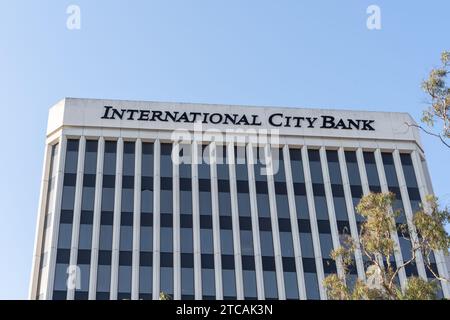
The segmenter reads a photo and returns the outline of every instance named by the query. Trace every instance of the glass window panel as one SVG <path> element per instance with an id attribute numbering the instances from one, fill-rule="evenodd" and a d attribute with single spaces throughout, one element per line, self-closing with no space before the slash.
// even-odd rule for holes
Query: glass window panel
<path id="1" fill-rule="evenodd" d="M 231 254 L 231 256 L 234 252 L 233 247 L 233 235 L 232 230 L 226 230 L 222 229 L 220 232 L 221 244 L 221 248 L 222 254 Z"/>
<path id="2" fill-rule="evenodd" d="M 98 265 L 97 280 L 97 292 L 108 292 L 110 291 L 111 271 L 111 266 L 107 265 Z"/>
<path id="3" fill-rule="evenodd" d="M 86 292 L 89 291 L 89 285 L 90 269 L 90 265 L 82 264 L 83 265 L 78 265 L 79 268 L 77 274 L 77 282 L 79 281 L 80 286 L 79 290 L 77 287 L 77 291 L 82 291 Z"/>
<path id="4" fill-rule="evenodd" d="M 153 176 L 153 165 L 154 167 L 153 160 L 153 144 L 151 143 L 142 143 L 142 155 L 141 172 L 142 176 L 147 176 L 145 177 Z"/>
<path id="5" fill-rule="evenodd" d="M 281 252 L 283 257 L 294 257 L 294 252 L 293 245 L 292 236 L 290 232 L 280 232 L 280 238 L 281 248 Z"/>
<path id="6" fill-rule="evenodd" d="M 161 248 L 160 251 L 163 252 L 173 252 L 173 239 L 172 228 L 168 228 L 164 227 L 160 229 L 161 242 L 160 244 Z"/>
<path id="7" fill-rule="evenodd" d="M 141 192 L 141 210 L 142 212 L 151 213 L 153 212 L 153 192 L 149 190 L 145 190 Z"/>
<path id="8" fill-rule="evenodd" d="M 328 220 L 328 210 L 326 200 L 326 198 L 321 196 L 315 196 L 314 199 L 315 202 L 316 216 L 318 220 Z"/>
<path id="9" fill-rule="evenodd" d="M 300 233 L 300 241 L 302 253 L 302 256 L 306 258 L 314 258 L 314 250 L 313 246 L 312 235 L 309 233 Z"/>
<path id="10" fill-rule="evenodd" d="M 261 254 L 264 256 L 274 256 L 273 244 L 272 239 L 272 232 L 270 231 L 260 231 L 261 250 Z"/>
<path id="11" fill-rule="evenodd" d="M 201 275 L 202 279 L 202 294 L 205 296 L 215 296 L 215 270 L 213 269 L 202 269 Z"/>
<path id="12" fill-rule="evenodd" d="M 69 249 L 71 248 L 72 227 L 72 224 L 66 224 L 62 223 L 64 224 L 60 224 L 59 228 L 58 241 L 58 248 Z"/>
<path id="13" fill-rule="evenodd" d="M 259 217 L 270 217 L 270 211 L 269 200 L 269 196 L 266 194 L 257 194 L 257 198 L 258 214 Z"/>
<path id="14" fill-rule="evenodd" d="M 230 193 L 228 192 L 219 192 L 219 209 L 220 215 L 231 215 L 231 200 Z"/>
<path id="15" fill-rule="evenodd" d="M 92 237 L 92 225 L 85 224 L 81 224 L 80 226 L 79 235 L 79 249 L 91 249 Z"/>
<path id="16" fill-rule="evenodd" d="M 181 294 L 184 295 L 194 295 L 194 270 L 191 268 L 182 268 L 181 271 L 181 282 L 182 280 L 181 287 Z"/>
<path id="17" fill-rule="evenodd" d="M 289 299 L 298 299 L 299 297 L 297 280 L 297 276 L 295 272 L 284 272 L 284 278 L 285 288 L 286 298 Z"/>
<path id="18" fill-rule="evenodd" d="M 140 251 L 147 252 L 151 252 L 153 249 L 153 234 L 152 227 L 148 226 L 141 226 L 140 229 Z"/>
<path id="19" fill-rule="evenodd" d="M 180 194 L 180 214 L 192 214 L 192 196 L 191 191 L 181 191 Z"/>
<path id="20" fill-rule="evenodd" d="M 120 250 L 123 251 L 132 251 L 133 243 L 133 227 L 131 226 L 121 226 L 120 229 Z"/>
<path id="21" fill-rule="evenodd" d="M 104 175 L 114 175 L 116 170 L 116 142 L 112 141 L 106 141 L 105 144 L 104 164 L 103 169 Z"/>
<path id="22" fill-rule="evenodd" d="M 85 187 L 83 188 L 82 203 L 82 210 L 93 211 L 94 209 L 95 189 L 94 187 Z"/>
<path id="23" fill-rule="evenodd" d="M 56 264 L 55 273 L 54 290 L 60 291 L 64 291 L 67 290 L 67 276 L 68 278 L 67 271 L 68 265 L 64 264 Z"/>
<path id="24" fill-rule="evenodd" d="M 132 271 L 131 266 L 119 266 L 118 285 L 118 292 L 123 293 L 127 293 L 131 292 L 131 279 Z"/>
<path id="25" fill-rule="evenodd" d="M 322 253 L 322 258 L 327 259 L 331 258 L 330 257 L 330 254 L 333 249 L 333 245 L 332 238 L 331 234 L 320 233 L 319 236 L 320 240 L 320 244 Z"/>
<path id="26" fill-rule="evenodd" d="M 211 201 L 211 193 L 209 192 L 200 192 L 199 195 L 199 210 L 201 215 L 211 215 L 212 210 Z"/>
<path id="27" fill-rule="evenodd" d="M 122 189 L 122 198 L 121 200 L 122 212 L 133 212 L 134 208 L 134 189 Z"/>
<path id="28" fill-rule="evenodd" d="M 172 195 L 172 191 L 168 190 L 161 190 L 161 198 L 160 207 L 161 213 L 171 213 L 173 212 L 173 208 L 172 206 L 173 202 Z"/>
<path id="29" fill-rule="evenodd" d="M 160 291 L 161 291 L 170 295 L 174 294 L 173 293 L 173 268 L 166 267 L 162 267 L 160 270 L 160 278 L 161 276 L 160 283 Z"/>
<path id="30" fill-rule="evenodd" d="M 75 191 L 75 187 L 73 186 L 65 186 L 63 187 L 62 204 L 62 210 L 73 210 L 74 206 Z"/>
<path id="31" fill-rule="evenodd" d="M 202 229 L 200 230 L 201 240 L 201 252 L 204 253 L 214 253 L 213 244 L 213 236 L 212 229 Z"/>
<path id="32" fill-rule="evenodd" d="M 280 194 L 276 195 L 276 200 L 278 217 L 281 218 L 288 218 L 290 217 L 289 208 L 288 199 L 287 195 L 278 195 Z"/>
<path id="33" fill-rule="evenodd" d="M 86 149 L 84 167 L 84 173 L 90 174 L 94 174 L 96 173 L 97 153 L 97 141 L 90 140 L 86 140 Z"/>
<path id="34" fill-rule="evenodd" d="M 243 270 L 243 272 L 244 294 L 246 298 L 257 298 L 257 291 L 256 276 L 256 272 L 253 270 Z"/>
<path id="35" fill-rule="evenodd" d="M 348 219 L 348 217 L 346 205 L 345 198 L 341 197 L 334 197 L 333 199 L 335 210 L 335 212 L 337 220 L 343 221 L 347 221 Z"/>
<path id="36" fill-rule="evenodd" d="M 264 284 L 265 296 L 266 299 L 277 299 L 278 297 L 277 281 L 276 276 L 276 272 L 272 271 L 263 271 Z"/>
<path id="37" fill-rule="evenodd" d="M 297 216 L 297 218 L 302 219 L 309 219 L 309 212 L 308 208 L 307 197 L 305 196 L 300 196 L 296 195 L 295 197 Z"/>
<path id="38" fill-rule="evenodd" d="M 100 242 L 99 244 L 100 250 L 112 250 L 112 240 L 113 226 L 111 225 L 101 225 L 100 228 Z"/>
<path id="39" fill-rule="evenodd" d="M 103 188 L 102 197 L 102 211 L 114 211 L 114 195 L 115 191 L 114 188 Z"/>
<path id="40" fill-rule="evenodd" d="M 304 274 L 305 280 L 305 285 L 307 293 L 307 299 L 312 300 L 319 300 L 320 298 L 319 288 L 317 275 L 314 273 L 306 273 Z"/>
<path id="41" fill-rule="evenodd" d="M 140 270 L 139 275 L 139 291 L 140 293 L 144 293 L 151 294 L 152 292 L 152 282 L 153 278 L 152 271 L 152 267 L 148 266 L 141 266 L 139 270 Z"/>
<path id="42" fill-rule="evenodd" d="M 223 277 L 223 293 L 224 297 L 232 297 L 236 296 L 236 291 L 235 274 L 234 270 L 224 270 L 222 271 Z"/>
<path id="43" fill-rule="evenodd" d="M 193 238 L 192 229 L 190 228 L 182 228 L 180 229 L 181 243 L 181 252 L 186 253 L 193 253 Z"/>
<path id="44" fill-rule="evenodd" d="M 251 230 L 240 230 L 241 250 L 241 254 L 244 255 L 253 255 L 253 235 Z"/>
<path id="45" fill-rule="evenodd" d="M 249 194 L 247 193 L 238 193 L 237 195 L 238 201 L 238 205 L 239 215 L 242 216 L 251 216 L 251 211 Z"/>

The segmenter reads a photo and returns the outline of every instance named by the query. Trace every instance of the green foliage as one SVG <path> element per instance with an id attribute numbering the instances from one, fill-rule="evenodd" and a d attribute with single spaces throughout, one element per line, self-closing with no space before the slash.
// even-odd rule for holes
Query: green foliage
<path id="1" fill-rule="evenodd" d="M 408 282 L 404 292 L 401 296 L 401 300 L 435 300 L 437 297 L 436 293 L 438 289 L 438 285 L 436 280 L 428 282 L 422 278 L 416 277 L 412 277 L 408 279 Z"/>
<path id="2" fill-rule="evenodd" d="M 450 238 L 445 229 L 446 224 L 450 223 L 450 214 L 447 208 L 439 210 L 437 198 L 433 196 L 428 196 L 425 203 L 420 211 L 415 214 L 413 222 L 418 232 L 421 236 L 422 240 L 423 249 L 427 251 L 432 250 L 442 250 L 446 252 L 450 246 Z"/>
<path id="3" fill-rule="evenodd" d="M 173 300 L 171 296 L 168 294 L 164 292 L 160 292 L 159 299 L 160 300 Z"/>
<path id="4" fill-rule="evenodd" d="M 340 277 L 335 274 L 327 276 L 323 282 L 329 299 L 336 300 L 398 300 L 405 299 L 409 300 L 436 299 L 437 281 L 429 282 L 421 278 L 415 277 L 408 278 L 403 291 L 397 281 L 397 275 L 401 269 L 414 262 L 417 253 L 421 251 L 426 267 L 432 272 L 430 255 L 434 250 L 441 250 L 447 253 L 450 246 L 450 238 L 443 226 L 450 221 L 450 215 L 447 209 L 440 211 L 436 197 L 428 196 L 420 211 L 415 214 L 412 221 L 414 235 L 417 231 L 418 236 L 410 237 L 411 232 L 406 224 L 396 227 L 395 219 L 400 213 L 392 211 L 392 205 L 395 200 L 394 193 L 372 193 L 363 197 L 356 208 L 357 212 L 365 218 L 361 226 L 358 240 L 348 237 L 343 240 L 340 247 L 332 251 L 331 258 L 343 266 L 344 275 Z M 359 280 L 350 288 L 347 284 L 347 278 L 350 266 L 354 263 L 354 255 L 356 250 L 360 250 L 368 262 L 364 281 Z M 411 259 L 406 261 L 401 265 L 394 267 L 390 262 L 392 257 L 398 249 L 392 235 L 401 232 L 406 240 L 411 241 Z M 448 281 L 448 279 L 444 279 L 435 274 L 439 280 Z"/>
<path id="5" fill-rule="evenodd" d="M 450 138 L 450 120 L 449 116 L 450 102 L 450 89 L 446 82 L 447 77 L 450 71 L 450 51 L 444 51 L 441 55 L 441 66 L 431 70 L 428 78 L 422 84 L 422 88 L 431 99 L 429 108 L 423 112 L 422 121 L 429 126 L 432 127 L 436 124 L 437 120 L 442 126 L 441 132 L 438 134 L 432 134 L 439 136 L 444 143 L 449 146 L 444 140 Z"/>

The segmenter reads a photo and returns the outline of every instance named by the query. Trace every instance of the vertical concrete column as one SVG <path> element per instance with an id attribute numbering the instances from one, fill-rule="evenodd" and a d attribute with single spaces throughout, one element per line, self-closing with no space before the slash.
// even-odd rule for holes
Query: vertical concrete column
<path id="1" fill-rule="evenodd" d="M 379 148 L 375 150 L 375 159 L 381 187 L 381 191 L 384 193 L 389 191 L 384 168 L 381 152 Z M 403 259 L 401 251 L 397 232 L 391 232 L 391 236 L 395 242 L 395 250 L 394 254 L 397 266 L 403 265 Z M 406 273 L 404 269 L 405 268 L 401 268 L 398 274 L 399 276 L 401 288 L 404 289 L 406 282 Z"/>
<path id="2" fill-rule="evenodd" d="M 340 247 L 340 243 L 338 230 L 336 217 L 334 204 L 329 171 L 326 150 L 323 145 L 320 149 L 320 158 L 324 183 L 327 206 L 331 232 L 333 244 L 333 248 L 336 249 Z M 344 272 L 341 260 L 338 259 L 336 262 L 337 271 L 338 275 L 342 277 L 344 276 Z M 330 259 L 330 256 L 324 258 Z"/>
<path id="3" fill-rule="evenodd" d="M 59 152 L 56 158 L 58 162 L 57 167 L 56 165 L 57 171 L 55 177 L 55 196 L 52 204 L 48 204 L 52 207 L 53 216 L 52 217 L 52 230 L 50 242 L 51 246 L 49 253 L 49 261 L 48 265 L 49 269 L 47 281 L 47 289 L 44 298 L 46 300 L 51 300 L 53 296 L 54 279 L 55 273 L 57 248 L 62 201 L 62 197 L 64 176 L 64 168 L 66 155 L 67 143 L 67 138 L 63 132 L 59 140 Z"/>
<path id="4" fill-rule="evenodd" d="M 235 165 L 234 144 L 233 142 L 227 142 L 227 158 L 229 171 L 230 193 L 231 203 L 233 236 L 234 254 L 235 269 L 236 287 L 237 299 L 240 300 L 244 299 L 243 276 L 242 266 L 241 251 L 240 234 L 239 215 L 237 193 L 236 168 Z"/>
<path id="5" fill-rule="evenodd" d="M 75 280 L 74 284 L 80 282 L 82 277 L 89 276 L 82 274 L 78 273 L 77 262 L 78 250 L 79 236 L 81 209 L 82 193 L 83 189 L 84 167 L 85 154 L 86 140 L 84 136 L 81 136 L 79 142 L 77 169 L 76 182 L 75 192 L 74 207 L 72 229 L 72 234 L 70 256 L 70 260 L 69 265 L 71 269 L 71 272 L 74 272 Z M 74 300 L 75 287 L 69 285 L 67 292 L 67 300 Z"/>
<path id="6" fill-rule="evenodd" d="M 254 249 L 255 263 L 255 271 L 256 275 L 257 289 L 258 299 L 261 300 L 265 299 L 263 273 L 261 253 L 259 226 L 258 212 L 256 190 L 255 178 L 254 169 L 254 162 L 253 143 L 251 142 L 246 146 L 247 160 L 249 191 L 251 213 L 252 227 Z"/>
<path id="7" fill-rule="evenodd" d="M 359 234 L 356 221 L 356 217 L 355 210 L 352 198 L 351 190 L 349 181 L 348 172 L 346 164 L 345 155 L 343 147 L 339 147 L 338 154 L 339 163 L 343 185 L 345 199 L 349 221 L 351 237 L 359 242 Z M 364 265 L 360 248 L 355 251 L 355 259 L 357 270 L 359 280 L 365 280 L 365 274 Z"/>
<path id="8" fill-rule="evenodd" d="M 174 288 L 174 300 L 181 300 L 181 264 L 180 241 L 180 193 L 179 158 L 179 150 L 180 146 L 178 142 L 174 142 L 172 152 L 172 159 L 173 167 L 172 165 L 173 187 L 172 193 L 173 197 L 173 252 Z"/>
<path id="9" fill-rule="evenodd" d="M 95 197 L 94 200 L 93 227 L 91 259 L 90 273 L 89 292 L 89 300 L 96 300 L 97 278 L 98 263 L 99 245 L 100 227 L 101 221 L 101 206 L 102 200 L 103 178 L 104 150 L 105 146 L 105 142 L 103 137 L 99 137 L 98 146 L 96 172 Z"/>
<path id="10" fill-rule="evenodd" d="M 221 262 L 221 255 L 220 232 L 220 225 L 218 191 L 217 166 L 216 148 L 217 148 L 215 140 L 209 145 L 210 151 L 210 166 L 211 186 L 212 208 L 213 237 L 214 239 L 214 253 L 216 292 L 216 299 L 221 300 L 223 299 L 222 269 Z"/>
<path id="11" fill-rule="evenodd" d="M 411 245 L 418 242 L 417 233 L 413 223 L 413 214 L 407 186 L 402 166 L 399 150 L 395 149 L 393 153 L 395 168 L 398 179 L 401 195 L 406 217 L 407 221 L 408 228 L 412 242 Z M 419 249 L 416 253 L 416 263 L 419 276 L 423 278 L 423 279 L 427 279 L 426 273 L 421 252 Z"/>
<path id="12" fill-rule="evenodd" d="M 425 178 L 427 173 L 423 172 L 428 169 L 422 165 L 422 161 L 418 150 L 414 150 L 411 155 L 418 185 L 421 198 L 422 202 L 426 204 L 426 198 L 428 194 L 433 194 L 433 190 L 431 190 L 428 186 Z M 435 251 L 434 253 L 439 274 L 439 276 L 448 279 L 449 275 L 447 266 L 443 252 Z M 443 292 L 445 298 L 450 299 L 450 287 L 449 282 L 441 281 L 441 285 Z M 425 210 L 428 210 L 427 206 L 425 206 Z"/>
<path id="13" fill-rule="evenodd" d="M 140 242 L 141 208 L 141 180 L 142 158 L 142 141 L 138 138 L 135 143 L 135 166 L 134 189 L 134 197 L 133 204 L 134 202 L 133 213 L 133 241 L 132 264 L 132 285 L 131 300 L 139 300 L 139 286 L 140 252 Z"/>
<path id="14" fill-rule="evenodd" d="M 202 284 L 201 251 L 200 224 L 199 201 L 199 189 L 198 166 L 203 160 L 202 156 L 199 157 L 199 152 L 202 152 L 201 146 L 195 138 L 192 142 L 192 162 L 191 166 L 192 184 L 192 217 L 193 223 L 192 227 L 193 233 L 193 241 L 194 263 L 194 282 L 195 300 L 202 300 Z"/>
<path id="15" fill-rule="evenodd" d="M 320 244 L 320 240 L 317 222 L 314 199 L 313 189 L 311 176 L 309 159 L 308 150 L 307 146 L 302 146 L 302 153 L 303 165 L 305 181 L 306 192 L 308 204 L 309 218 L 310 216 L 311 231 L 313 242 L 314 253 L 319 287 L 320 298 L 323 300 L 327 299 L 326 291 L 323 286 L 324 274 L 323 263 Z"/>
<path id="16" fill-rule="evenodd" d="M 153 192 L 153 250 L 153 285 L 152 296 L 153 300 L 159 300 L 160 286 L 160 187 L 161 183 L 160 166 L 160 162 L 161 144 L 158 138 L 154 143 L 154 169 Z"/>
<path id="17" fill-rule="evenodd" d="M 118 288 L 119 259 L 120 249 L 120 235 L 121 213 L 122 180 L 123 162 L 123 155 L 124 143 L 122 138 L 119 138 L 117 142 L 116 168 L 115 187 L 114 211 L 113 226 L 112 260 L 111 263 L 111 271 L 110 300 L 117 300 Z"/>
<path id="18" fill-rule="evenodd" d="M 298 224 L 297 213 L 293 183 L 291 162 L 290 159 L 289 146 L 284 144 L 283 150 L 283 154 L 285 169 L 286 183 L 288 200 L 290 217 L 291 223 L 291 230 L 293 241 L 295 260 L 297 275 L 297 283 L 299 291 L 299 296 L 300 300 L 305 300 L 307 299 L 305 282 L 303 265 L 301 248 L 300 243 L 300 238 Z"/>
<path id="19" fill-rule="evenodd" d="M 278 221 L 278 216 L 276 200 L 276 194 L 274 180 L 275 170 L 279 170 L 279 162 L 275 166 L 273 162 L 274 161 L 272 153 L 270 144 L 266 144 L 264 147 L 265 151 L 265 159 L 267 166 L 267 179 L 269 199 L 270 212 L 271 218 L 272 234 L 274 250 L 275 265 L 276 269 L 276 274 L 278 286 L 278 297 L 281 301 L 286 299 L 284 278 L 281 251 L 280 239 Z"/>
<path id="20" fill-rule="evenodd" d="M 46 144 L 44 152 L 44 159 L 42 172 L 39 202 L 39 207 L 37 215 L 36 224 L 34 246 L 32 264 L 32 268 L 30 278 L 30 282 L 28 294 L 28 299 L 33 300 L 38 299 L 39 294 L 38 281 L 39 276 L 43 279 L 44 274 L 39 275 L 41 271 L 41 267 L 40 263 L 41 257 L 44 253 L 45 249 L 43 246 L 45 225 L 46 209 L 46 204 L 48 200 L 48 190 L 51 168 L 51 163 L 52 145 Z M 49 228 L 46 232 L 51 232 L 55 228 Z"/>

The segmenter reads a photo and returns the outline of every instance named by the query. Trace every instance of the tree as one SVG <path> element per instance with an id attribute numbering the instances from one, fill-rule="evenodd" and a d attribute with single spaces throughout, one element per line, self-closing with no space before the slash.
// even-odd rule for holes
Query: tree
<path id="1" fill-rule="evenodd" d="M 173 300 L 171 296 L 168 294 L 164 292 L 160 292 L 159 296 L 159 300 Z"/>
<path id="2" fill-rule="evenodd" d="M 438 137 L 444 145 L 450 148 L 449 140 L 450 138 L 450 116 L 449 112 L 450 106 L 450 89 L 446 81 L 447 77 L 450 72 L 450 51 L 444 51 L 441 55 L 441 66 L 436 68 L 432 69 L 427 80 L 423 81 L 422 88 L 427 94 L 430 99 L 428 108 L 423 112 L 422 121 L 432 129 L 437 123 L 440 128 L 438 133 L 425 129 L 420 126 L 416 126 L 418 127 L 428 134 Z"/>
<path id="3" fill-rule="evenodd" d="M 450 237 L 443 226 L 450 221 L 450 214 L 447 209 L 439 210 L 437 198 L 429 196 L 410 222 L 410 228 L 405 224 L 396 225 L 395 219 L 401 212 L 392 210 L 392 205 L 396 196 L 392 193 L 370 193 L 362 198 L 356 209 L 358 214 L 365 218 L 361 226 L 358 241 L 348 236 L 344 237 L 340 247 L 332 251 L 331 258 L 344 269 L 343 275 L 334 274 L 326 277 L 323 283 L 329 299 L 342 300 L 367 300 L 384 299 L 389 300 L 412 299 L 435 299 L 438 287 L 437 280 L 448 281 L 450 280 L 440 277 L 432 267 L 432 251 L 443 251 L 447 253 L 450 246 Z M 418 277 L 409 277 L 403 291 L 397 277 L 400 270 L 409 265 L 413 265 L 420 251 L 423 258 L 425 266 L 435 278 L 432 282 Z M 366 258 L 366 281 L 358 280 L 352 285 L 348 285 L 348 276 L 350 267 L 354 264 L 354 252 L 359 249 Z M 410 242 L 411 252 L 411 258 L 396 267 L 392 262 L 397 248 L 393 236 L 396 232 Z"/>

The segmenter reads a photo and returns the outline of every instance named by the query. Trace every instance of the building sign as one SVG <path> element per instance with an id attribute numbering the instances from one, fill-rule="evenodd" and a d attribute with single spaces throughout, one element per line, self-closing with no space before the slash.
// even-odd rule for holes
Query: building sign
<path id="1" fill-rule="evenodd" d="M 185 123 L 199 123 L 218 125 L 253 126 L 262 126 L 263 124 L 259 115 L 255 115 L 220 113 L 192 112 L 166 111 L 138 109 L 120 109 L 109 106 L 104 106 L 104 110 L 101 119 L 116 120 L 162 122 Z M 375 120 L 339 118 L 331 115 L 322 115 L 318 117 L 298 116 L 292 116 L 281 113 L 274 113 L 268 116 L 267 121 L 269 126 L 276 127 L 313 128 L 374 131 L 374 126 Z"/>

